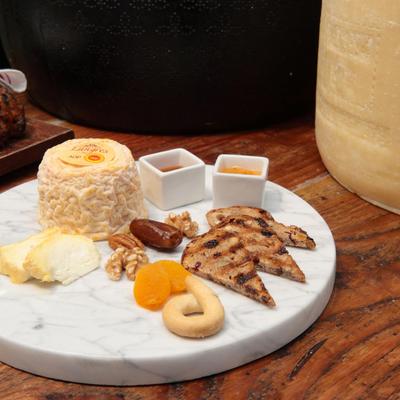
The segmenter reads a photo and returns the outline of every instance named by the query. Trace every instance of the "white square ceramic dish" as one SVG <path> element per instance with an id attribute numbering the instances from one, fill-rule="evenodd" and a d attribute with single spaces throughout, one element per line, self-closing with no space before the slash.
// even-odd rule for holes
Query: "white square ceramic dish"
<path id="1" fill-rule="evenodd" d="M 167 210 L 203 200 L 205 195 L 205 165 L 203 161 L 185 149 L 180 148 L 169 150 L 144 156 L 139 159 L 139 163 L 141 180 L 144 196 L 155 205 L 162 210 Z M 163 173 L 162 169 L 174 168 L 172 167 L 180 167 Z"/>
<path id="2" fill-rule="evenodd" d="M 237 155 L 221 154 L 216 161 L 213 174 L 213 208 L 228 207 L 234 205 L 244 205 L 258 207 L 262 207 L 266 181 L 268 176 L 268 170 L 269 162 L 268 158 L 264 157 Z M 224 168 L 231 168 L 237 167 L 260 172 L 260 175 L 249 175 L 234 173 L 230 173 L 220 172 Z"/>

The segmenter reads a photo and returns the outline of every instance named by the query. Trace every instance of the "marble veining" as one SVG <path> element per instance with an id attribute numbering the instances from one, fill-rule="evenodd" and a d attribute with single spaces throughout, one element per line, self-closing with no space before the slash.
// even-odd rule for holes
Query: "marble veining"
<path id="1" fill-rule="evenodd" d="M 227 370 L 261 357 L 283 346 L 308 328 L 321 313 L 330 297 L 335 277 L 335 246 L 330 230 L 322 218 L 311 206 L 291 192 L 275 184 L 267 182 L 265 206 L 278 221 L 301 226 L 316 240 L 317 250 L 288 249 L 306 275 L 307 283 L 302 284 L 260 272 L 265 284 L 277 303 L 277 307 L 272 309 L 213 283 L 207 282 L 220 297 L 226 312 L 225 326 L 219 334 L 203 340 L 186 339 L 175 336 L 164 327 L 160 312 L 150 312 L 137 306 L 132 295 L 133 284 L 125 278 L 118 282 L 109 281 L 103 269 L 105 262 L 111 251 L 105 242 L 97 242 L 102 258 L 102 267 L 68 286 L 56 284 L 42 284 L 32 281 L 19 285 L 12 284 L 7 277 L 0 276 L 0 359 L 5 363 L 36 374 L 76 382 L 113 385 L 133 385 L 172 382 L 196 378 Z M 37 182 L 32 181 L 16 187 L 0 195 L 0 245 L 18 241 L 40 230 L 37 220 Z M 189 208 L 193 218 L 200 223 L 200 232 L 205 232 L 208 228 L 204 213 L 212 208 L 211 191 L 211 167 L 207 167 L 206 200 L 174 211 L 179 212 Z M 172 253 L 164 254 L 153 250 L 148 251 L 150 260 L 170 258 L 179 260 L 186 240 Z M 161 220 L 168 214 L 148 203 L 151 218 Z"/>

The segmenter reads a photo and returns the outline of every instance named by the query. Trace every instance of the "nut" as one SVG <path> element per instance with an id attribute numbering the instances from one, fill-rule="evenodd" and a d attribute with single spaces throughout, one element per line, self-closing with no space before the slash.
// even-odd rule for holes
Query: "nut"
<path id="1" fill-rule="evenodd" d="M 136 219 L 131 222 L 130 227 L 130 231 L 142 241 L 146 245 L 163 250 L 170 250 L 175 248 L 182 242 L 183 236 L 182 232 L 178 229 L 170 225 L 156 221 L 145 219 Z"/>
<path id="2" fill-rule="evenodd" d="M 149 262 L 148 258 L 143 249 L 136 247 L 132 249 L 118 247 L 111 256 L 107 262 L 105 269 L 108 275 L 111 280 L 118 280 L 121 278 L 123 270 L 125 269 L 127 278 L 132 281 L 135 280 L 137 270 L 144 264 Z"/>
<path id="3" fill-rule="evenodd" d="M 124 266 L 127 278 L 132 281 L 134 281 L 136 277 L 136 274 L 140 268 L 140 267 L 149 262 L 149 260 L 147 256 L 143 250 L 139 248 L 135 248 L 126 252 L 125 259 L 125 264 Z"/>
<path id="4" fill-rule="evenodd" d="M 124 258 L 123 254 L 125 250 L 125 249 L 121 247 L 122 248 L 117 248 L 113 254 L 111 255 L 106 264 L 105 269 L 110 279 L 116 281 L 120 279 L 122 274 L 123 268 L 123 258 Z"/>
<path id="5" fill-rule="evenodd" d="M 144 250 L 145 246 L 144 245 L 138 238 L 131 234 L 114 234 L 108 238 L 108 242 L 110 247 L 114 250 L 115 250 L 120 247 L 128 249 L 133 249 L 137 247 Z"/>
<path id="6" fill-rule="evenodd" d="M 191 238 L 195 237 L 198 232 L 198 223 L 192 220 L 189 212 L 185 210 L 182 214 L 178 215 L 171 213 L 167 217 L 164 222 L 179 229 L 186 237 Z"/>

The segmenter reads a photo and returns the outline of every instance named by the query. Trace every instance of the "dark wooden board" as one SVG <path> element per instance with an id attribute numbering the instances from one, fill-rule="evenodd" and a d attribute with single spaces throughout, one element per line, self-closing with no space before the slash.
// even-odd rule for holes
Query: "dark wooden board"
<path id="1" fill-rule="evenodd" d="M 0 150 L 0 176 L 35 162 L 41 160 L 46 150 L 51 147 L 74 137 L 74 132 L 70 129 L 45 122 L 37 120 L 28 120 L 26 130 L 25 136 L 19 139 L 9 142 L 6 147 Z"/>

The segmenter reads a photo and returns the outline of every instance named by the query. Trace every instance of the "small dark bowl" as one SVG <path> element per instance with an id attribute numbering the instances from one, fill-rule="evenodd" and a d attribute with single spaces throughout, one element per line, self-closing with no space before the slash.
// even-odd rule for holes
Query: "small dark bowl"
<path id="1" fill-rule="evenodd" d="M 318 28 L 321 0 L 131 0 L 32 0 L 28 1 L 0 0 L 0 32 L 7 55 L 12 66 L 25 72 L 28 78 L 30 95 L 35 102 L 46 110 L 65 119 L 102 128 L 126 130 L 172 132 L 250 128 L 312 107 L 314 99 L 317 53 Z"/>

